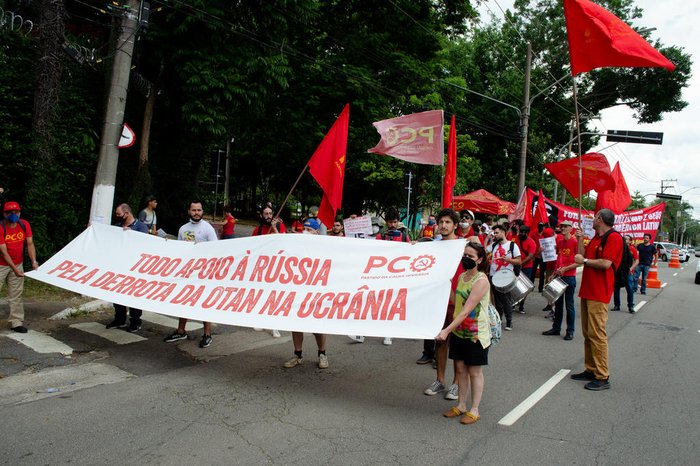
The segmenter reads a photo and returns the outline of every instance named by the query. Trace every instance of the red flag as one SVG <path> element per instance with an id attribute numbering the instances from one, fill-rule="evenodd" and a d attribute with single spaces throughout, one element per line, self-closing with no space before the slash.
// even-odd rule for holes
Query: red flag
<path id="1" fill-rule="evenodd" d="M 442 208 L 448 208 L 452 207 L 453 199 L 453 192 L 456 181 L 456 164 L 457 154 L 456 137 L 455 116 L 452 114 L 448 143 L 448 154 L 443 185 L 443 191 Z"/>
<path id="2" fill-rule="evenodd" d="M 443 166 L 444 161 L 443 110 L 433 110 L 380 121 L 373 124 L 381 136 L 381 141 L 367 152 L 388 155 L 406 161 L 414 163 Z"/>
<path id="3" fill-rule="evenodd" d="M 308 163 L 312 175 L 324 191 L 324 195 L 320 204 L 318 217 L 328 228 L 334 224 L 336 211 L 341 207 L 346 157 L 349 121 L 349 104 L 347 104 L 312 156 Z"/>
<path id="4" fill-rule="evenodd" d="M 596 202 L 595 211 L 605 208 L 612 210 L 616 215 L 622 213 L 631 204 L 632 200 L 628 187 L 620 168 L 619 161 L 615 166 L 611 175 L 615 182 L 615 189 L 599 192 Z"/>
<path id="5" fill-rule="evenodd" d="M 541 189 L 540 189 L 538 193 L 537 205 L 534 214 L 533 212 L 532 220 L 530 225 L 531 231 L 537 231 L 538 224 L 541 223 L 549 224 L 549 218 L 546 207 L 546 203 L 545 198 Z"/>
<path id="6" fill-rule="evenodd" d="M 615 187 L 615 182 L 611 176 L 609 164 L 605 156 L 599 153 L 591 153 L 581 156 L 582 172 L 582 189 L 583 193 L 593 190 L 599 193 L 608 190 L 613 190 Z M 545 168 L 553 175 L 574 198 L 580 197 L 578 180 L 579 176 L 579 159 L 575 157 L 558 162 L 545 164 Z"/>
<path id="7" fill-rule="evenodd" d="M 598 5 L 588 0 L 564 0 L 564 7 L 570 56 L 572 76 L 597 68 L 606 67 L 661 67 L 673 71 L 676 66 L 654 48 L 628 25 L 611 13 Z"/>

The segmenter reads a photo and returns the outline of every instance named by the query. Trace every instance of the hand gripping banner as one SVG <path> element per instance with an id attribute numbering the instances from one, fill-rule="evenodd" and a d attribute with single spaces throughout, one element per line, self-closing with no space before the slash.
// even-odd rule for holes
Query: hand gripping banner
<path id="1" fill-rule="evenodd" d="M 167 315 L 230 325 L 333 334 L 353 334 L 402 338 L 433 338 L 442 327 L 449 296 L 450 283 L 463 253 L 465 240 L 410 244 L 349 238 L 290 234 L 266 235 L 232 240 L 196 243 L 170 240 L 95 223 L 35 271 L 25 274 L 31 278 L 95 298 Z"/>

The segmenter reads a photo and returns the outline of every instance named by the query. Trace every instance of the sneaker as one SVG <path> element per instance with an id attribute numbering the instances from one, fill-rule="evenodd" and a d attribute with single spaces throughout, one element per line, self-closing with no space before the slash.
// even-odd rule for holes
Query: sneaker
<path id="1" fill-rule="evenodd" d="M 210 346 L 212 342 L 212 337 L 209 335 L 204 334 L 206 335 L 203 335 L 199 343 L 199 347 L 202 348 L 206 348 Z"/>
<path id="2" fill-rule="evenodd" d="M 184 333 L 180 333 L 176 331 L 174 333 L 164 339 L 164 342 L 173 342 L 186 339 L 188 338 L 188 334 L 186 332 Z"/>
<path id="3" fill-rule="evenodd" d="M 506 331 L 512 331 L 513 327 L 512 322 L 507 322 L 505 328 Z"/>
<path id="4" fill-rule="evenodd" d="M 646 291 L 641 291 L 640 294 L 642 295 L 646 295 L 647 294 Z"/>
<path id="5" fill-rule="evenodd" d="M 585 371 L 579 373 L 573 374 L 569 377 L 573 380 L 586 380 L 591 381 L 595 380 L 594 374 L 586 370 L 583 370 Z"/>
<path id="6" fill-rule="evenodd" d="M 636 313 L 636 311 L 634 307 L 634 305 L 628 308 L 629 313 L 633 313 L 632 314 Z"/>
<path id="7" fill-rule="evenodd" d="M 608 379 L 604 380 L 599 380 L 595 379 L 587 383 L 584 387 L 585 389 L 594 391 L 598 391 L 608 389 L 610 388 L 610 384 Z"/>
<path id="8" fill-rule="evenodd" d="M 365 337 L 364 336 L 354 335 L 348 335 L 348 339 L 349 338 L 357 343 L 362 343 L 365 341 Z"/>
<path id="9" fill-rule="evenodd" d="M 137 320 L 131 320 L 128 326 L 125 330 L 128 332 L 135 332 L 141 329 L 142 325 L 142 323 L 140 320 L 136 321 Z"/>
<path id="10" fill-rule="evenodd" d="M 525 310 L 524 309 L 520 309 L 517 311 L 521 314 L 525 314 Z"/>
<path id="11" fill-rule="evenodd" d="M 12 326 L 12 330 L 15 332 L 19 333 L 23 333 L 23 334 L 28 332 L 28 330 L 25 326 L 21 325 L 13 327 Z"/>
<path id="12" fill-rule="evenodd" d="M 447 391 L 444 397 L 447 400 L 457 400 L 458 398 L 458 385 L 453 383 Z"/>
<path id="13" fill-rule="evenodd" d="M 297 366 L 298 365 L 302 364 L 303 359 L 302 358 L 295 355 L 294 357 L 284 363 L 283 366 L 285 368 L 293 368 Z M 320 360 L 319 363 L 320 365 Z"/>
<path id="14" fill-rule="evenodd" d="M 446 389 L 444 385 L 437 380 L 435 380 L 429 387 L 424 390 L 424 394 L 429 396 L 433 396 L 443 391 Z"/>
<path id="15" fill-rule="evenodd" d="M 120 327 L 121 327 L 127 324 L 126 323 L 125 321 L 117 321 L 116 319 L 110 322 L 111 323 L 106 324 L 106 328 L 108 329 Z"/>
<path id="16" fill-rule="evenodd" d="M 271 330 L 271 334 L 273 338 L 280 338 L 281 336 L 280 332 L 277 330 Z"/>
<path id="17" fill-rule="evenodd" d="M 416 362 L 416 364 L 422 365 L 432 363 L 434 360 L 434 358 L 430 357 L 424 353 Z"/>
<path id="18" fill-rule="evenodd" d="M 392 339 L 388 337 L 385 337 L 383 341 L 383 344 L 386 346 L 391 346 L 392 344 Z"/>
<path id="19" fill-rule="evenodd" d="M 323 369 L 325 369 L 329 367 L 329 364 L 327 356 L 325 354 L 321 354 L 319 355 L 318 368 Z"/>

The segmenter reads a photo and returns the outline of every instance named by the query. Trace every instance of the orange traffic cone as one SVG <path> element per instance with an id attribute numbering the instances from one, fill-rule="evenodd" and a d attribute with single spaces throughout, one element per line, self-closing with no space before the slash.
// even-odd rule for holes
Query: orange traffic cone
<path id="1" fill-rule="evenodd" d="M 661 288 L 661 283 L 658 277 L 658 273 L 656 257 L 654 257 L 653 262 L 649 270 L 646 283 L 646 288 Z M 639 286 L 641 286 L 641 276 L 639 282 Z"/>
<path id="2" fill-rule="evenodd" d="M 671 259 L 669 262 L 668 267 L 671 268 L 680 268 L 679 255 L 679 250 L 674 248 L 671 252 Z"/>

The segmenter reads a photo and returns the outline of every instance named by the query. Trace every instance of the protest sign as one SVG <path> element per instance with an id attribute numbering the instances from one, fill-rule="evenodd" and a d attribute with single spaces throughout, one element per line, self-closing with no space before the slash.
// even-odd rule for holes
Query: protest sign
<path id="1" fill-rule="evenodd" d="M 290 331 L 410 338 L 433 338 L 442 327 L 446 307 L 452 278 L 463 254 L 464 240 L 412 244 L 310 235 L 266 235 L 232 240 L 196 243 L 170 240 L 98 224 L 90 227 L 35 271 L 26 272 L 29 277 L 85 295 L 128 306 L 173 316 L 238 326 L 272 328 Z"/>
<path id="2" fill-rule="evenodd" d="M 542 258 L 543 262 L 551 262 L 556 261 L 557 257 L 556 248 L 555 237 L 550 237 L 546 238 L 540 238 L 539 241 L 541 247 L 542 253 Z"/>
<path id="3" fill-rule="evenodd" d="M 371 217 L 367 216 L 361 216 L 363 217 L 348 218 L 343 221 L 345 233 L 346 237 L 361 238 L 373 237 L 372 224 Z"/>

